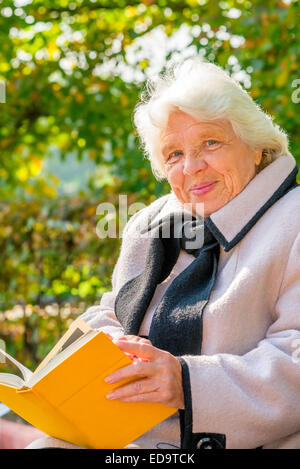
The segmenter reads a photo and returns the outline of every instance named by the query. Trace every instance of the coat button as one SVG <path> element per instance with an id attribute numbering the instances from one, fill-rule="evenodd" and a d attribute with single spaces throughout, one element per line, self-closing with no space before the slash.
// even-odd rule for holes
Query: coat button
<path id="1" fill-rule="evenodd" d="M 197 449 L 213 449 L 213 444 L 211 438 L 207 437 L 205 438 L 201 438 L 198 442 L 196 446 Z"/>

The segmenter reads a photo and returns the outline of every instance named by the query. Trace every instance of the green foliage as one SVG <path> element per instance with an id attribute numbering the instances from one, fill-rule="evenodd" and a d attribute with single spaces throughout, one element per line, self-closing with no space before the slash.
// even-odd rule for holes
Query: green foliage
<path id="1" fill-rule="evenodd" d="M 298 1 L 227 0 L 218 2 L 210 0 L 131 0 L 126 2 L 122 0 L 0 0 L 0 79 L 6 82 L 6 104 L 0 104 L 0 250 L 2 267 L 0 277 L 0 303 L 3 311 L 17 304 L 41 307 L 42 314 L 24 316 L 20 324 L 3 317 L 0 323 L 1 331 L 15 351 L 26 349 L 26 344 L 41 344 L 27 354 L 34 363 L 67 325 L 63 318 L 59 319 L 60 328 L 52 333 L 49 321 L 49 334 L 45 332 L 47 322 L 46 305 L 54 302 L 61 309 L 66 302 L 75 305 L 82 300 L 88 305 L 96 301 L 109 286 L 111 272 L 118 254 L 120 239 L 99 240 L 96 235 L 96 206 L 103 201 L 118 205 L 118 194 L 130 194 L 130 203 L 139 201 L 147 204 L 169 190 L 168 182 L 158 183 L 151 173 L 149 162 L 142 155 L 132 123 L 132 113 L 142 87 L 149 73 L 153 55 L 139 50 L 138 41 L 146 37 L 150 41 L 159 30 L 169 37 L 184 30 L 187 38 L 184 55 L 200 54 L 229 70 L 248 90 L 254 99 L 274 117 L 276 123 L 288 132 L 292 152 L 300 164 L 300 151 L 297 140 L 299 104 L 292 100 L 294 81 L 299 79 L 300 34 L 299 29 L 300 6 Z M 71 154 L 78 159 L 91 159 L 98 165 L 86 191 L 71 199 L 58 197 L 59 179 L 43 172 L 43 160 L 50 157 L 53 147 L 62 159 Z M 176 56 L 180 48 L 178 44 L 170 47 L 163 63 Z M 126 79 L 122 73 L 125 67 L 130 68 L 133 76 Z M 136 47 L 133 57 L 129 58 L 129 47 Z"/>
<path id="2" fill-rule="evenodd" d="M 96 234 L 96 208 L 95 201 L 84 198 L 72 198 L 48 199 L 44 198 L 28 201 L 0 204 L 0 241 L 1 263 L 0 288 L 0 307 L 3 311 L 11 309 L 0 317 L 1 338 L 6 341 L 10 353 L 32 368 L 45 355 L 66 329 L 71 319 L 84 310 L 80 305 L 88 306 L 99 300 L 103 292 L 109 289 L 111 272 L 119 247 L 119 239 L 99 239 Z"/>
<path id="3" fill-rule="evenodd" d="M 80 159 L 84 152 L 98 163 L 105 161 L 113 173 L 125 183 L 124 189 L 129 188 L 124 175 L 130 168 L 131 157 L 124 159 L 124 152 L 129 151 L 134 132 L 131 116 L 143 81 L 126 82 L 120 78 L 118 68 L 128 60 L 126 52 L 129 45 L 159 27 L 170 37 L 183 25 L 191 30 L 188 47 L 191 54 L 200 53 L 235 73 L 242 69 L 251 76 L 251 95 L 273 115 L 278 123 L 289 132 L 292 149 L 298 159 L 300 150 L 296 144 L 297 128 L 297 103 L 292 103 L 293 82 L 298 76 L 300 44 L 298 22 L 300 15 L 299 2 L 245 0 L 216 2 L 206 0 L 140 1 L 76 0 L 71 2 L 62 0 L 26 1 L 22 8 L 10 0 L 2 0 L 0 22 L 0 78 L 7 83 L 7 104 L 1 106 L 0 132 L 2 193 L 6 197 L 15 185 L 27 182 L 28 178 L 38 173 L 38 161 L 47 154 L 50 144 L 56 144 L 62 156 L 73 151 Z M 137 56 L 132 68 L 146 79 L 149 59 Z M 98 67 L 113 62 L 109 73 Z M 133 158 L 142 160 L 141 152 L 137 151 Z M 177 52 L 175 47 L 166 58 L 171 58 Z M 149 165 L 143 163 L 141 169 L 145 168 L 149 171 Z M 148 176 L 146 184 L 154 181 Z M 109 157 L 104 150 L 110 148 Z M 132 183 L 130 190 L 135 191 Z"/>
<path id="4" fill-rule="evenodd" d="M 112 250 L 118 250 L 119 239 L 99 239 L 96 234 L 96 206 L 94 201 L 74 197 L 50 200 L 42 199 L 0 205 L 0 246 L 2 271 L 6 274 L 0 276 L 0 306 L 5 307 L 12 307 L 15 303 L 44 305 L 52 302 L 60 304 L 66 302 L 84 300 L 93 301 L 109 287 L 110 277 L 113 261 L 110 256 Z"/>

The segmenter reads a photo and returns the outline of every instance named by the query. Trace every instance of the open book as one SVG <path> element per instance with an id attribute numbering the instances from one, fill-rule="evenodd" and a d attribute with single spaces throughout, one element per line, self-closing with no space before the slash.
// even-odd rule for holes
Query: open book
<path id="1" fill-rule="evenodd" d="M 162 404 L 150 403 L 127 403 L 116 400 L 111 401 L 106 398 L 107 392 L 125 383 L 108 384 L 103 379 L 114 371 L 131 363 L 131 359 L 122 351 L 103 333 L 92 329 L 80 319 L 76 319 L 65 334 L 33 373 L 7 353 L 0 349 L 0 353 L 20 370 L 23 378 L 9 373 L 0 373 L 0 401 L 30 423 L 47 434 L 87 448 L 108 448 L 113 449 L 122 448 L 165 419 L 174 414 L 177 410 Z"/>

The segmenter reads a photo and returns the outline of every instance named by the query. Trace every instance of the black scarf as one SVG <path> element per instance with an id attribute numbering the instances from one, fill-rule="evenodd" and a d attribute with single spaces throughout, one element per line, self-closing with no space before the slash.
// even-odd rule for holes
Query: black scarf
<path id="1" fill-rule="evenodd" d="M 145 269 L 142 273 L 125 284 L 118 293 L 115 304 L 116 315 L 123 326 L 126 334 L 138 335 L 141 322 L 154 294 L 157 285 L 162 282 L 168 277 L 178 258 L 181 248 L 196 257 L 191 264 L 176 277 L 166 291 L 153 316 L 149 334 L 149 338 L 154 346 L 168 351 L 174 355 L 179 356 L 186 354 L 200 354 L 202 338 L 202 312 L 209 299 L 216 277 L 220 249 L 219 244 L 210 231 L 202 217 L 193 217 L 182 212 L 168 215 L 155 224 L 149 226 L 144 232 L 148 230 L 151 236 L 150 245 L 146 260 Z"/>

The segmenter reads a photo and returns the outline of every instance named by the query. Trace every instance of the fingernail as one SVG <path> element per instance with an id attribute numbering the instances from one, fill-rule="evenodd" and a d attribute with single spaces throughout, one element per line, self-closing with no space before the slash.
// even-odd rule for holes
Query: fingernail
<path id="1" fill-rule="evenodd" d="M 104 377 L 104 381 L 107 383 L 112 383 L 113 381 L 113 379 L 109 376 L 105 378 Z"/>
<path id="2" fill-rule="evenodd" d="M 113 400 L 115 399 L 114 394 L 115 393 L 108 393 L 106 396 L 108 399 Z"/>

